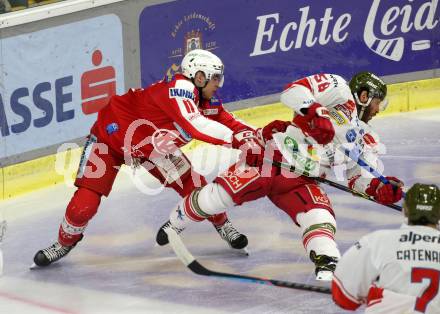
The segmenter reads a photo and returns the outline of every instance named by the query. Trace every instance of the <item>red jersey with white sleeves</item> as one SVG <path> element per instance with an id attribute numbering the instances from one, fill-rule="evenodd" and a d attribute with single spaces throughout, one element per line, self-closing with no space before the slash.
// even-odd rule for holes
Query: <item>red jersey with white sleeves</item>
<path id="1" fill-rule="evenodd" d="M 385 314 L 394 313 L 440 313 L 440 295 L 439 291 L 440 271 L 440 231 L 426 226 L 410 226 L 403 224 L 400 229 L 390 230 L 380 230 L 366 235 L 343 255 L 337 265 L 332 284 L 332 291 L 334 302 L 345 309 L 354 310 L 362 304 L 366 304 L 365 313 Z"/>
<path id="2" fill-rule="evenodd" d="M 209 101 L 205 101 L 199 106 L 200 95 L 193 83 L 182 75 L 178 74 L 170 81 L 161 80 L 145 89 L 130 90 L 124 95 L 112 97 L 109 104 L 99 112 L 97 120 L 91 131 L 98 136 L 99 140 L 107 144 L 115 151 L 122 154 L 129 154 L 135 157 L 150 157 L 153 151 L 163 154 L 171 153 L 194 138 L 212 144 L 220 144 L 231 143 L 233 131 L 245 126 L 233 118 L 223 107 L 219 99 L 213 104 Z"/>

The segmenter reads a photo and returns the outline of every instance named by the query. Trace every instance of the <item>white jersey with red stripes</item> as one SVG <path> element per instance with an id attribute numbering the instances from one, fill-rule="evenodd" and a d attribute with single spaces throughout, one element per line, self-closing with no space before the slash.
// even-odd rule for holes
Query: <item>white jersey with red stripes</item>
<path id="1" fill-rule="evenodd" d="M 336 268 L 332 285 L 333 300 L 344 309 L 354 310 L 362 304 L 366 305 L 366 313 L 384 314 L 399 313 L 425 313 L 429 314 L 440 313 L 440 295 L 439 291 L 440 271 L 440 230 L 425 226 L 409 226 L 404 224 L 401 228 L 393 230 L 380 230 L 366 235 L 343 255 Z"/>
<path id="2" fill-rule="evenodd" d="M 341 175 L 341 171 L 346 172 L 346 176 L 351 188 L 364 193 L 373 177 L 368 171 L 362 169 L 353 161 L 344 155 L 342 151 L 337 151 L 341 145 L 351 150 L 355 149 L 361 152 L 361 157 L 365 160 L 374 168 L 378 167 L 379 138 L 369 125 L 358 119 L 356 105 L 347 82 L 341 76 L 333 74 L 315 74 L 298 80 L 287 85 L 281 96 L 281 102 L 294 110 L 297 114 L 302 115 L 302 109 L 307 108 L 314 103 L 318 103 L 328 109 L 335 131 L 335 136 L 332 143 L 324 146 L 324 152 L 320 154 L 320 163 L 321 175 L 329 173 L 331 167 L 337 176 Z M 384 169 L 376 169 L 381 171 Z"/>

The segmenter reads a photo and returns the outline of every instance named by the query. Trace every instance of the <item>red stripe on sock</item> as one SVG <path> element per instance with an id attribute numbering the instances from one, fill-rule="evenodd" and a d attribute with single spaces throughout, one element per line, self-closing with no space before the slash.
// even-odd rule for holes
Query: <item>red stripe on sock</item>
<path id="1" fill-rule="evenodd" d="M 307 247 L 308 243 L 312 238 L 319 237 L 327 237 L 333 240 L 334 240 L 334 236 L 332 232 L 325 230 L 315 230 L 307 235 L 304 239 L 303 237 L 303 244 L 305 248 Z"/>
<path id="2" fill-rule="evenodd" d="M 204 220 L 204 218 L 198 215 L 194 209 L 191 202 L 191 199 L 192 193 L 185 198 L 183 206 L 184 208 L 185 213 L 187 217 L 194 221 L 199 222 Z"/>

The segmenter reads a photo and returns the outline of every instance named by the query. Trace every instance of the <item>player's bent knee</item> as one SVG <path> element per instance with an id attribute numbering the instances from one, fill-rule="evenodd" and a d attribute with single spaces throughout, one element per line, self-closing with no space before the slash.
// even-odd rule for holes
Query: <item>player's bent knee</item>
<path id="1" fill-rule="evenodd" d="M 231 207 L 235 204 L 234 203 L 231 197 L 222 186 L 216 183 L 210 183 L 201 189 L 198 198 L 198 202 L 201 209 L 206 213 L 212 215 L 224 212 L 226 208 Z"/>
<path id="2" fill-rule="evenodd" d="M 87 223 L 96 213 L 98 209 L 101 199 L 101 194 L 86 188 L 81 187 L 76 191 L 69 204 L 67 208 L 66 215 L 71 222 L 77 225 L 81 225 Z"/>

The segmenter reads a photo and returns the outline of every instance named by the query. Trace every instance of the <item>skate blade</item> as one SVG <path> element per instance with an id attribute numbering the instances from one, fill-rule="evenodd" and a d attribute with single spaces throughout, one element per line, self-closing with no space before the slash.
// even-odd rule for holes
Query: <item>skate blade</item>
<path id="1" fill-rule="evenodd" d="M 40 267 L 34 263 L 28 268 L 31 270 L 38 268 Z"/>
<path id="2" fill-rule="evenodd" d="M 236 252 L 241 255 L 247 256 L 251 255 L 249 254 L 249 250 L 246 248 L 242 248 L 244 249 L 233 249 L 235 253 Z"/>
<path id="3" fill-rule="evenodd" d="M 333 272 L 329 271 L 319 271 L 316 276 L 316 280 L 319 281 L 324 281 L 329 282 L 327 281 L 332 281 L 333 277 Z"/>

